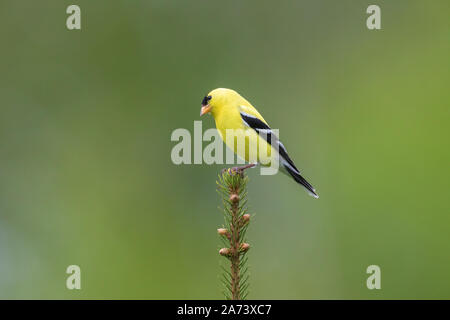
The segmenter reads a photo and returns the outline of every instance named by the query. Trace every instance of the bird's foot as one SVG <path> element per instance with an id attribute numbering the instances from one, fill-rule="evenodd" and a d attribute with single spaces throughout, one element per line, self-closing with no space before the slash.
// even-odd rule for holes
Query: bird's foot
<path id="1" fill-rule="evenodd" d="M 224 169 L 222 170 L 222 174 L 226 171 L 228 171 L 229 174 L 237 174 L 235 173 L 242 175 L 244 171 L 245 170 L 249 168 L 255 167 L 257 165 L 255 164 L 248 164 L 248 165 L 237 167 L 233 167 L 228 169 Z"/>

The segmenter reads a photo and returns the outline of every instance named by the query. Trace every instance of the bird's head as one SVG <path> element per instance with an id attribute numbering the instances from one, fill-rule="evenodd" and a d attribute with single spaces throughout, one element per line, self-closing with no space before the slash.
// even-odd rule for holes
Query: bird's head
<path id="1" fill-rule="evenodd" d="M 229 89 L 221 88 L 217 88 L 208 93 L 203 99 L 202 102 L 201 110 L 200 114 L 201 116 L 207 113 L 211 113 L 213 116 L 223 108 L 227 106 L 231 105 L 232 102 L 237 100 L 240 96 L 236 91 Z"/>

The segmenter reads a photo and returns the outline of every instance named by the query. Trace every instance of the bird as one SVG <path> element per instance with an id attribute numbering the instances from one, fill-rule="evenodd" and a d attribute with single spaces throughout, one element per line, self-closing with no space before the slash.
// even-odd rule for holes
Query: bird
<path id="1" fill-rule="evenodd" d="M 304 187 L 309 194 L 315 198 L 319 198 L 315 189 L 301 174 L 288 154 L 285 147 L 275 134 L 259 112 L 253 107 L 251 103 L 234 90 L 225 88 L 218 88 L 211 91 L 202 98 L 200 116 L 207 114 L 212 115 L 215 121 L 216 127 L 220 137 L 229 148 L 241 158 L 248 162 L 256 162 L 255 164 L 266 166 L 272 165 L 275 161 L 279 167 L 280 171 L 291 177 L 299 184 Z M 241 148 L 237 148 L 236 138 L 231 139 L 227 137 L 227 130 L 235 130 L 237 137 L 245 139 L 245 149 Z M 263 163 L 259 150 L 267 147 L 267 155 L 271 158 Z"/>

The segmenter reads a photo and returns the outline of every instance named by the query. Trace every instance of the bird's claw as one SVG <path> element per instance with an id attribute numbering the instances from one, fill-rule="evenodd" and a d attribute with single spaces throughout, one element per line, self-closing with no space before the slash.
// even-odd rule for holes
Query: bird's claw
<path id="1" fill-rule="evenodd" d="M 255 166 L 257 164 L 249 164 L 244 166 L 238 167 L 234 167 L 226 169 L 222 169 L 221 173 L 222 175 L 226 172 L 231 175 L 235 174 L 239 174 L 242 175 L 245 169 L 251 168 Z"/>

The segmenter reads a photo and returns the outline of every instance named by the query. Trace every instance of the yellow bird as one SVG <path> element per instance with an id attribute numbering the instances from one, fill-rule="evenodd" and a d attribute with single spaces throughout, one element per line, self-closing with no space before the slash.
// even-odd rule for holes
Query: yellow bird
<path id="1" fill-rule="evenodd" d="M 275 164 L 280 168 L 282 172 L 290 176 L 298 183 L 305 187 L 309 194 L 318 199 L 318 195 L 312 185 L 303 178 L 294 163 L 290 158 L 284 146 L 279 140 L 262 116 L 247 100 L 234 90 L 223 88 L 219 88 L 213 90 L 203 98 L 200 116 L 209 113 L 214 117 L 218 132 L 225 144 L 241 158 L 248 162 L 262 165 L 263 166 L 272 166 Z M 245 146 L 240 149 L 238 143 L 239 139 L 245 140 Z M 263 159 L 261 150 L 265 151 L 267 158 Z M 227 134 L 231 131 L 233 135 Z"/>

